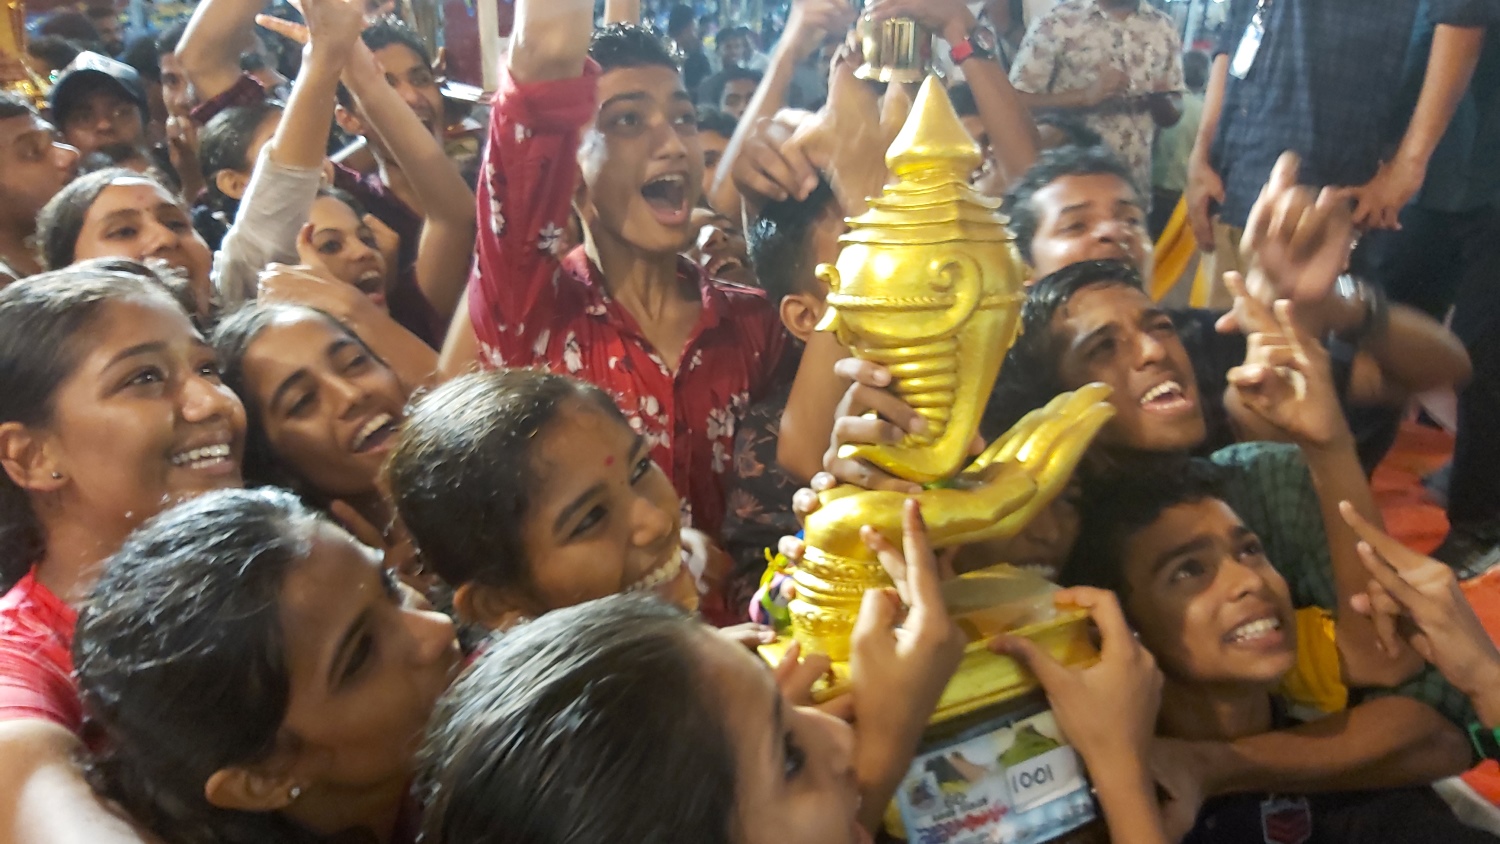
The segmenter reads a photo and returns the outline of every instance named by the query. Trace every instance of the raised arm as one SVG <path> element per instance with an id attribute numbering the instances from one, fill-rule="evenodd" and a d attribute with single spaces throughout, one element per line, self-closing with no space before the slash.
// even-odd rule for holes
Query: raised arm
<path id="1" fill-rule="evenodd" d="M 977 58 L 965 60 L 961 68 L 972 91 L 980 119 L 988 135 L 1005 183 L 1017 180 L 1035 161 L 1040 139 L 1023 94 L 1017 91 L 997 60 Z M 962 44 L 979 23 L 967 5 L 959 0 L 881 0 L 870 7 L 869 12 L 877 21 L 900 16 L 912 16 L 951 45 Z"/>
<path id="2" fill-rule="evenodd" d="M 205 0 L 198 4 L 192 15 L 177 49 L 176 54 L 197 93 L 200 102 L 213 98 L 233 86 L 241 75 L 239 61 L 240 55 L 254 46 L 253 20 L 265 6 L 264 0 Z"/>
<path id="3" fill-rule="evenodd" d="M 426 299 L 445 320 L 454 314 L 471 266 L 476 228 L 476 198 L 443 148 L 385 77 L 374 54 L 361 42 L 354 48 L 342 78 L 369 122 L 407 177 L 425 216 L 416 262 L 416 280 Z"/>
<path id="4" fill-rule="evenodd" d="M 304 6 L 309 26 L 264 16 L 256 19 L 265 28 L 306 43 L 310 25 L 313 37 L 277 128 L 260 155 L 234 222 L 217 259 L 215 281 L 222 297 L 229 303 L 255 298 L 259 274 L 272 262 L 291 263 L 297 260 L 297 235 L 308 218 L 321 181 L 327 139 L 331 127 L 339 75 L 357 43 L 364 22 L 359 10 L 343 0 L 309 0 Z"/>
<path id="5" fill-rule="evenodd" d="M 75 759 L 82 748 L 78 738 L 64 727 L 42 720 L 18 720 L 0 724 L 0 782 L 0 839 L 11 844 L 146 844 L 152 840 L 103 803 L 89 787 Z"/>
<path id="6" fill-rule="evenodd" d="M 847 0 L 794 0 L 785 31 L 773 50 L 769 66 L 726 148 L 711 195 L 706 198 L 711 206 L 722 213 L 737 219 L 744 217 L 747 224 L 756 212 L 757 197 L 743 197 L 750 205 L 742 209 L 740 191 L 732 176 L 735 163 L 744 153 L 748 138 L 765 120 L 769 120 L 784 106 L 796 67 L 818 49 L 829 32 L 842 32 L 852 21 L 854 13 Z M 805 197 L 816 185 L 816 174 L 803 164 L 799 183 L 791 186 L 798 198 Z"/>
<path id="7" fill-rule="evenodd" d="M 1421 659 L 1407 647 L 1393 654 L 1384 649 L 1371 619 L 1350 609 L 1352 598 L 1364 592 L 1369 577 L 1356 550 L 1356 537 L 1339 512 L 1339 501 L 1348 501 L 1362 517 L 1378 524 L 1379 512 L 1360 464 L 1354 440 L 1339 402 L 1325 350 L 1293 320 L 1291 302 L 1276 302 L 1275 326 L 1263 323 L 1251 337 L 1245 365 L 1230 371 L 1229 382 L 1241 401 L 1234 404 L 1258 416 L 1299 446 L 1311 474 L 1329 550 L 1335 594 L 1335 634 L 1345 681 L 1353 687 L 1396 686 L 1421 668 Z M 1231 289 L 1243 297 L 1243 288 L 1230 273 Z"/>

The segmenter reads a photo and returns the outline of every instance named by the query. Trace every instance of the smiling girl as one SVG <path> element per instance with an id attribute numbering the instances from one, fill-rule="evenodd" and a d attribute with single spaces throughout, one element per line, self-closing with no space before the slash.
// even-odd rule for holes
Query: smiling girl
<path id="1" fill-rule="evenodd" d="M 239 486 L 245 419 L 239 400 L 219 381 L 217 358 L 166 286 L 144 267 L 121 273 L 88 263 L 32 277 L 0 291 L 0 509 L 0 582 L 11 588 L 0 601 L 0 759 L 0 838 L 22 842 L 66 840 L 58 825 L 102 839 L 121 832 L 88 795 L 71 762 L 82 720 L 70 658 L 76 607 L 100 575 L 101 563 L 138 525 L 171 504 L 207 491 Z"/>
<path id="2" fill-rule="evenodd" d="M 234 490 L 208 495 L 168 511 L 142 528 L 115 554 L 80 618 L 75 653 L 84 705 L 103 736 L 89 775 L 96 788 L 167 842 L 318 842 L 344 835 L 363 841 L 410 842 L 416 814 L 406 798 L 416 750 L 434 703 L 453 678 L 459 655 L 452 624 L 445 616 L 406 605 L 404 593 L 370 550 L 286 492 Z"/>

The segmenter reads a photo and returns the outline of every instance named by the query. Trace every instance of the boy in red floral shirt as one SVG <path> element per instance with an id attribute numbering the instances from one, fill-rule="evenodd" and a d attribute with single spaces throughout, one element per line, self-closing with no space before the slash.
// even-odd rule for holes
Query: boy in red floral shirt
<path id="1" fill-rule="evenodd" d="M 517 8 L 516 36 L 493 104 L 489 147 L 477 192 L 480 220 L 476 259 L 467 294 L 468 324 L 459 316 L 444 353 L 445 371 L 460 371 L 476 360 L 487 366 L 542 366 L 592 381 L 611 392 L 634 428 L 649 440 L 653 456 L 674 481 L 688 523 L 717 538 L 724 515 L 724 490 L 731 471 L 735 430 L 744 409 L 768 384 L 785 340 L 777 315 L 760 291 L 708 278 L 697 266 L 679 256 L 694 242 L 690 213 L 700 198 L 703 163 L 694 108 L 666 42 L 650 30 L 619 24 L 592 34 L 592 0 L 522 1 Z M 552 250 L 575 208 L 582 223 L 585 243 L 559 260 Z"/>

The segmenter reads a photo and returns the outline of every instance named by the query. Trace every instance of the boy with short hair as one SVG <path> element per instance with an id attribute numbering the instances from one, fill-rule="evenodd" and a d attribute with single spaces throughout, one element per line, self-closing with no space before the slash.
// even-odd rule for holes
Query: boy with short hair
<path id="1" fill-rule="evenodd" d="M 700 268 L 680 255 L 693 244 L 692 210 L 700 198 L 703 167 L 694 107 L 668 45 L 650 29 L 617 24 L 593 33 L 591 1 L 540 2 L 522 1 L 517 8 L 517 35 L 492 108 L 489 150 L 479 184 L 480 229 L 475 269 L 468 286 L 468 319 L 456 321 L 443 357 L 448 372 L 479 362 L 493 366 L 543 366 L 594 382 L 610 390 L 632 425 L 651 444 L 653 457 L 673 480 L 689 524 L 717 537 L 724 514 L 735 430 L 744 408 L 768 386 L 785 339 L 781 325 L 761 292 L 709 278 Z M 586 243 L 559 261 L 550 249 L 576 207 Z"/>

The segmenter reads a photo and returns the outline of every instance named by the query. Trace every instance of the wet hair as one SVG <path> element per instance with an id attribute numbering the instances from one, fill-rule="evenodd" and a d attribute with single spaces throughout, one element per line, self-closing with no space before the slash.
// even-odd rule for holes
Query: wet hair
<path id="1" fill-rule="evenodd" d="M 27 53 L 44 62 L 53 69 L 60 71 L 70 65 L 83 50 L 79 46 L 60 36 L 42 36 L 28 40 Z"/>
<path id="2" fill-rule="evenodd" d="M 588 382 L 531 368 L 474 373 L 456 378 L 420 397 L 409 408 L 386 465 L 387 481 L 397 512 L 414 539 L 424 562 L 454 588 L 473 581 L 530 596 L 533 582 L 523 539 L 523 524 L 538 485 L 532 451 L 542 434 L 567 407 L 579 402 L 626 425 L 625 418 L 608 394 Z"/>
<path id="3" fill-rule="evenodd" d="M 1134 184 L 1132 173 L 1112 152 L 1102 147 L 1087 147 L 1066 146 L 1042 152 L 1035 163 L 1005 192 L 1003 209 L 1010 219 L 1010 227 L 1015 235 L 1017 246 L 1025 260 L 1032 261 L 1031 245 L 1039 224 L 1038 211 L 1033 204 L 1035 194 L 1059 179 L 1072 176 L 1103 175 L 1116 176 L 1140 195 L 1140 188 Z"/>
<path id="4" fill-rule="evenodd" d="M 231 223 L 236 218 L 240 200 L 226 194 L 218 187 L 216 176 L 221 171 L 228 170 L 249 174 L 256 164 L 249 157 L 251 145 L 260 129 L 270 117 L 283 111 L 282 105 L 274 100 L 254 104 L 227 108 L 215 115 L 199 133 L 199 160 L 205 187 L 204 203 Z"/>
<path id="5" fill-rule="evenodd" d="M 38 113 L 33 105 L 20 95 L 10 91 L 0 91 L 0 120 L 24 116 L 38 116 Z"/>
<path id="6" fill-rule="evenodd" d="M 700 638 L 714 634 L 679 610 L 647 596 L 618 595 L 551 612 L 495 641 L 439 703 L 421 757 L 420 789 L 428 798 L 422 839 L 431 844 L 494 844 L 516 841 L 545 844 L 600 841 L 729 843 L 734 822 L 736 774 L 734 753 L 721 716 L 722 706 L 703 674 Z"/>
<path id="7" fill-rule="evenodd" d="M 1201 458 L 1156 455 L 1136 459 L 1084 480 L 1079 505 L 1080 533 L 1060 573 L 1060 581 L 1067 586 L 1085 585 L 1114 591 L 1123 598 L 1128 594 L 1122 556 L 1125 543 L 1137 533 L 1155 523 L 1162 514 L 1173 507 L 1223 497 L 1223 474 L 1221 468 Z"/>
<path id="8" fill-rule="evenodd" d="M 721 136 L 727 139 L 732 138 L 738 124 L 735 117 L 714 107 L 708 106 L 698 106 L 697 111 L 697 123 L 699 132 L 710 132 Z"/>
<path id="9" fill-rule="evenodd" d="M 1039 280 L 1029 288 L 1020 313 L 1020 331 L 1005 359 L 1000 376 L 985 409 L 982 429 L 986 436 L 994 436 L 1007 430 L 1029 412 L 1043 406 L 1054 397 L 1068 388 L 1062 384 L 1058 369 L 1062 352 L 1053 340 L 1052 325 L 1055 316 L 1079 291 L 1093 287 L 1124 286 L 1144 291 L 1144 283 L 1138 271 L 1129 263 L 1119 260 L 1095 260 L 1071 264 Z"/>
<path id="10" fill-rule="evenodd" d="M 668 41 L 653 28 L 627 23 L 608 24 L 594 30 L 588 53 L 600 66 L 603 72 L 619 69 L 661 66 L 680 72 L 680 65 Z"/>
<path id="11" fill-rule="evenodd" d="M 309 555 L 320 519 L 289 493 L 277 490 L 224 490 L 205 494 L 157 515 L 136 531 L 102 567 L 103 573 L 79 615 L 74 642 L 74 662 L 89 735 L 102 738 L 86 772 L 91 785 L 164 840 L 185 844 L 234 844 L 269 841 L 314 842 L 318 838 L 279 814 L 228 810 L 208 803 L 204 783 L 219 769 L 263 761 L 275 751 L 292 690 L 281 623 L 280 597 L 289 569 Z"/>
<path id="12" fill-rule="evenodd" d="M 89 349 L 90 335 L 107 303 L 146 298 L 179 302 L 153 270 L 143 265 L 117 259 L 84 262 L 64 269 L 24 278 L 0 290 L 0 424 L 15 422 L 31 427 L 45 426 L 51 422 L 57 390 L 73 372 Z M 0 470 L 0 593 L 21 578 L 45 553 L 45 537 L 25 492 L 6 473 Z"/>
<path id="13" fill-rule="evenodd" d="M 838 210 L 837 200 L 829 183 L 820 176 L 818 184 L 805 199 L 789 198 L 764 204 L 747 233 L 748 254 L 769 301 L 775 306 L 787 295 L 817 289 L 812 256 L 808 254 L 813 232 L 819 219 L 832 208 Z"/>
<path id="14" fill-rule="evenodd" d="M 672 7 L 669 13 L 667 33 L 674 36 L 696 22 L 695 14 L 692 7 L 684 4 L 679 4 Z"/>
<path id="15" fill-rule="evenodd" d="M 47 203 L 38 215 L 36 238 L 41 247 L 43 264 L 49 269 L 57 270 L 74 262 L 77 242 L 89 210 L 104 190 L 122 179 L 145 180 L 157 185 L 179 202 L 172 191 L 153 176 L 122 168 L 109 168 L 78 177 L 64 187 Z"/>
<path id="16" fill-rule="evenodd" d="M 156 51 L 158 56 L 175 52 L 186 30 L 187 24 L 186 19 L 173 24 L 158 35 L 155 42 Z"/>
<path id="17" fill-rule="evenodd" d="M 258 398 L 251 394 L 245 371 L 245 360 L 250 347 L 265 329 L 284 317 L 313 315 L 324 320 L 337 331 L 353 339 L 371 358 L 384 365 L 384 361 L 374 354 L 359 336 L 327 313 L 308 306 L 294 304 L 249 302 L 222 318 L 216 326 L 210 339 L 219 357 L 222 381 L 240 398 L 245 410 L 247 424 L 241 472 L 247 486 L 277 486 L 295 491 L 316 506 L 325 506 L 330 502 L 298 477 L 280 461 L 271 445 Z"/>
<path id="18" fill-rule="evenodd" d="M 400 19 L 393 16 L 384 16 L 367 25 L 361 36 L 364 43 L 373 53 L 393 45 L 400 45 L 409 49 L 418 56 L 423 65 L 431 67 L 433 63 L 432 58 L 417 32 Z M 336 98 L 339 104 L 347 109 L 354 107 L 353 95 L 341 82 L 337 88 Z"/>

